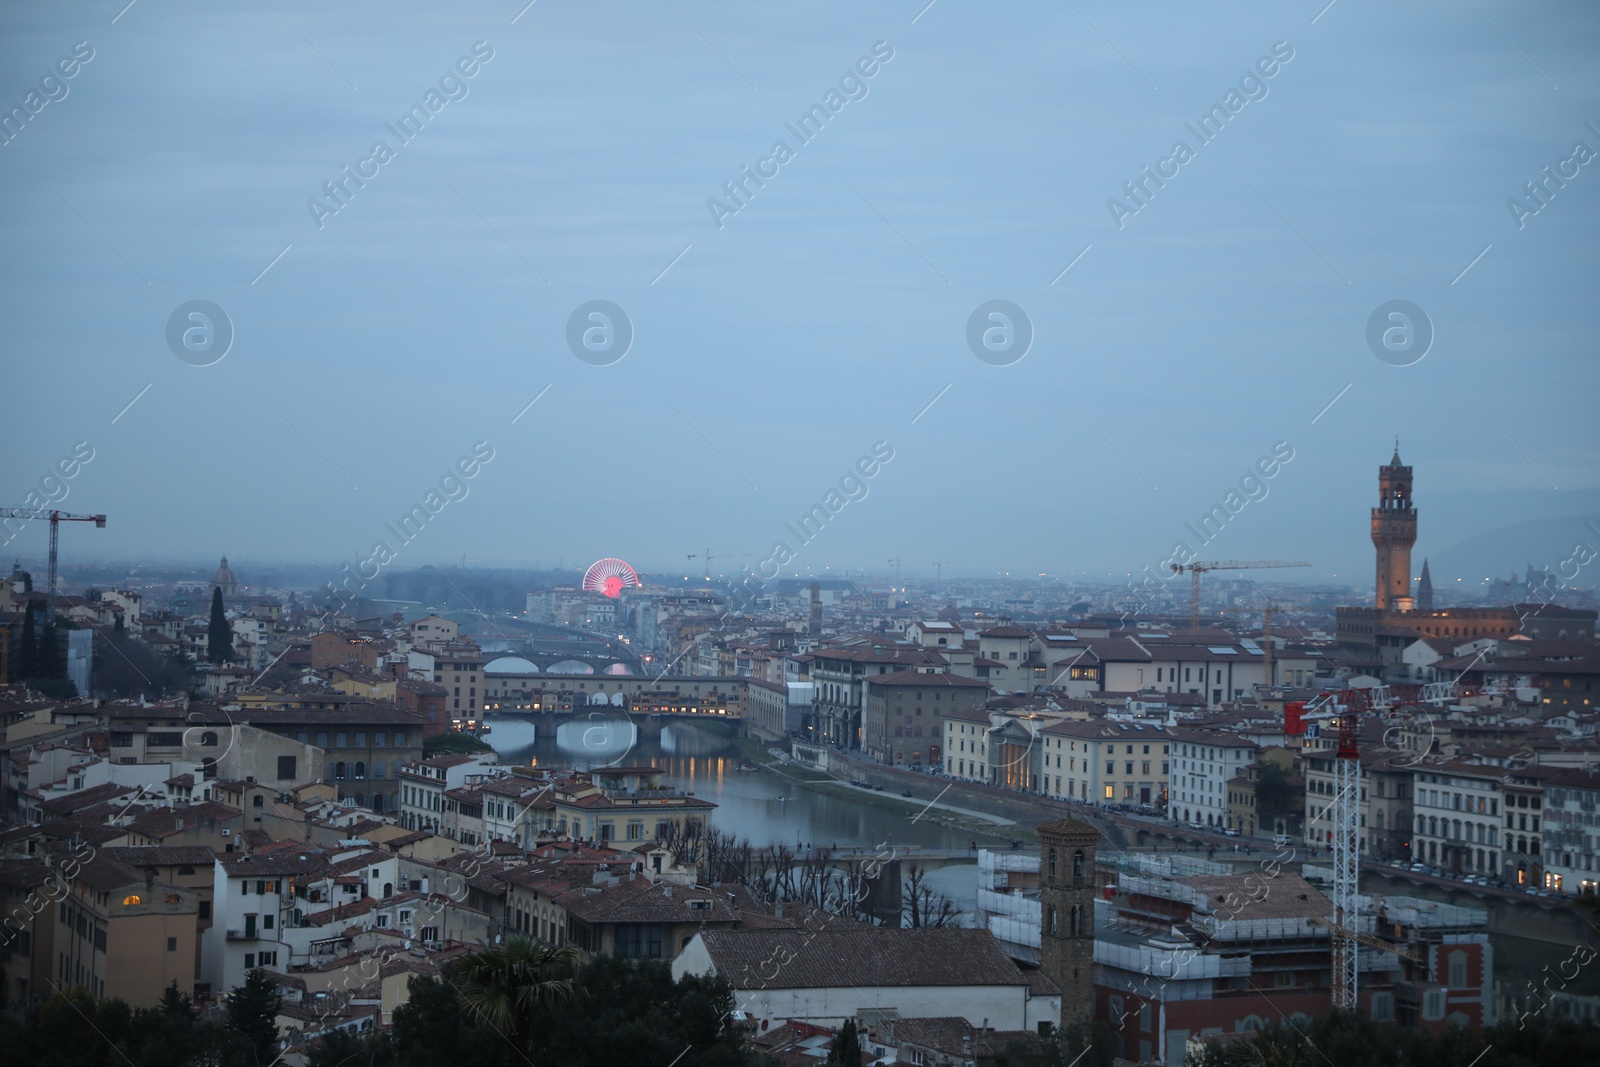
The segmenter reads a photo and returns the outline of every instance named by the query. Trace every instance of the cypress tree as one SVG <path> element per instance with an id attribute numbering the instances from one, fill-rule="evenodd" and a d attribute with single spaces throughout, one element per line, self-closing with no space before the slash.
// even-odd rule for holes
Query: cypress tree
<path id="1" fill-rule="evenodd" d="M 256 968 L 248 972 L 244 985 L 233 989 L 227 999 L 227 1027 L 242 1036 L 255 1053 L 255 1062 L 263 1067 L 274 1062 L 278 1057 L 279 1032 L 276 1023 L 280 1002 L 275 983 L 262 969 Z"/>
<path id="2" fill-rule="evenodd" d="M 207 658 L 209 662 L 216 664 L 231 662 L 233 658 L 232 633 L 224 611 L 221 587 L 214 587 L 208 630 L 208 641 Z"/>
<path id="3" fill-rule="evenodd" d="M 848 1018 L 844 1023 L 831 1045 L 829 1055 L 825 1063 L 831 1067 L 863 1067 L 863 1054 L 860 1043 L 854 1018 Z"/>

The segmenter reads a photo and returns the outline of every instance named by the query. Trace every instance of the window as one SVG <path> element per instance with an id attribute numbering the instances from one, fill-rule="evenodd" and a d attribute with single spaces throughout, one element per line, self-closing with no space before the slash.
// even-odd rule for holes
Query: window
<path id="1" fill-rule="evenodd" d="M 294 755 L 288 756 L 278 756 L 277 761 L 277 778 L 281 781 L 295 779 L 297 772 L 297 760 Z"/>
<path id="2" fill-rule="evenodd" d="M 1458 989 L 1464 989 L 1467 985 L 1467 954 L 1459 950 L 1448 954 L 1448 983 L 1451 988 Z"/>
<path id="3" fill-rule="evenodd" d="M 168 937 L 166 943 L 168 952 L 176 952 L 178 945 L 178 939 L 175 937 Z"/>
<path id="4" fill-rule="evenodd" d="M 366 747 L 366 731 L 357 731 L 355 734 L 355 747 Z"/>
<path id="5" fill-rule="evenodd" d="M 264 951 L 259 954 L 259 961 L 261 966 L 276 966 L 276 950 L 272 951 Z"/>
<path id="6" fill-rule="evenodd" d="M 255 968 L 256 962 L 255 953 L 246 953 L 244 957 L 244 966 L 247 971 Z"/>
<path id="7" fill-rule="evenodd" d="M 129 894 L 123 898 L 122 902 L 123 906 L 137 906 L 141 904 L 142 900 L 140 896 L 136 894 Z"/>
<path id="8" fill-rule="evenodd" d="M 1445 1003 L 1445 991 L 1441 989 L 1431 989 L 1424 993 L 1422 1005 L 1422 1018 L 1426 1021 L 1437 1021 L 1443 1018 Z"/>
<path id="9" fill-rule="evenodd" d="M 325 749 L 328 747 L 328 734 L 324 731 L 319 731 L 317 734 L 317 739 L 316 743 L 317 747 Z"/>
<path id="10" fill-rule="evenodd" d="M 380 748 L 386 747 L 386 731 L 376 731 L 374 734 L 373 747 Z"/>
<path id="11" fill-rule="evenodd" d="M 344 748 L 348 747 L 348 734 L 342 730 L 335 733 L 335 747 L 340 748 Z"/>

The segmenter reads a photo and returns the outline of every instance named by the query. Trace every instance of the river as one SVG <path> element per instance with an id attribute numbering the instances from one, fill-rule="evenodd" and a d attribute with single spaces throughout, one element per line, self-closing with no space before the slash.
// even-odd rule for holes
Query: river
<path id="1" fill-rule="evenodd" d="M 691 722 L 668 724 L 658 738 L 635 735 L 625 719 L 573 719 L 551 736 L 535 739 L 535 724 L 519 717 L 494 717 L 488 739 L 504 764 L 557 768 L 650 763 L 664 771 L 664 778 L 676 787 L 718 804 L 710 822 L 715 827 L 758 846 L 777 843 L 876 847 L 883 843 L 945 849 L 966 847 L 974 840 L 972 833 L 872 803 L 831 796 L 803 786 L 772 771 L 737 772 L 742 757 L 733 742 L 719 732 Z M 1538 981 L 1540 968 L 1565 956 L 1549 944 L 1496 933 L 1491 938 L 1496 948 L 1496 983 L 1502 994 L 1517 992 Z M 955 863 L 930 873 L 929 885 L 950 899 L 970 923 L 976 900 L 976 865 Z M 1600 988 L 1600 968 L 1592 968 L 1565 992 L 1593 1011 Z M 981 846 L 1004 848 L 1009 842 L 1009 828 L 997 825 L 994 834 L 976 837 Z"/>
<path id="2" fill-rule="evenodd" d="M 874 804 L 823 794 L 769 770 L 742 772 L 735 769 L 742 760 L 732 740 L 691 722 L 664 725 L 659 738 L 633 735 L 625 720 L 572 720 L 552 732 L 523 718 L 492 717 L 492 732 L 485 738 L 495 749 L 503 764 L 557 768 L 649 763 L 662 770 L 666 783 L 719 805 L 710 820 L 713 827 L 758 846 L 781 843 L 793 845 L 877 847 L 884 843 L 940 849 L 964 849 L 975 839 L 970 832 Z M 949 865 L 931 873 L 928 882 L 966 912 L 974 909 L 976 866 Z M 997 827 L 995 833 L 975 838 L 984 847 L 1004 847 L 1010 841 L 1006 827 Z"/>

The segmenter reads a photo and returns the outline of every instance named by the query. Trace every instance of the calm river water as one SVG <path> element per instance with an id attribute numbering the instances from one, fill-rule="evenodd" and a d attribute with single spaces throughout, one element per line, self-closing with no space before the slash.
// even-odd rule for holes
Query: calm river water
<path id="1" fill-rule="evenodd" d="M 710 820 L 714 827 L 759 846 L 776 843 L 840 846 L 916 845 L 927 848 L 965 848 L 975 839 L 971 833 L 872 804 L 833 797 L 808 789 L 772 771 L 739 772 L 740 754 L 730 740 L 690 722 L 665 726 L 659 738 L 640 735 L 630 749 L 626 722 L 597 723 L 578 719 L 536 738 L 535 724 L 520 718 L 494 717 L 488 740 L 506 765 L 527 765 L 537 758 L 539 768 L 587 767 L 610 764 L 651 764 L 663 770 L 665 779 L 676 787 L 719 805 Z M 965 910 L 971 910 L 975 896 L 975 865 L 951 865 L 930 874 L 930 883 Z M 997 827 L 996 834 L 977 838 L 979 845 L 1004 847 L 1010 838 L 1004 827 Z M 931 800 L 932 792 L 917 799 Z"/>

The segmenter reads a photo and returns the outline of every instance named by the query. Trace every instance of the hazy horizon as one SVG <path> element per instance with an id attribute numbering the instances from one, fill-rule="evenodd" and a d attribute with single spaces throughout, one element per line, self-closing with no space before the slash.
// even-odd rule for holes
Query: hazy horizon
<path id="1" fill-rule="evenodd" d="M 903 573 L 1123 575 L 1159 565 L 1184 540 L 1203 558 L 1310 560 L 1306 579 L 1370 584 L 1368 512 L 1395 441 L 1416 474 L 1420 561 L 1499 576 L 1560 562 L 1600 507 L 1596 278 L 1600 172 L 1574 146 L 1600 152 L 1600 9 L 1565 2 L 1530 17 L 1510 3 L 1170 5 L 1153 15 L 1116 5 L 826 4 L 798 11 L 715 3 L 572 5 L 514 1 L 450 6 L 286 3 L 236 10 L 194 3 L 0 9 L 1 105 L 19 109 L 0 146 L 8 256 L 0 296 L 0 342 L 10 354 L 6 507 L 43 502 L 110 521 L 62 529 L 63 571 L 90 559 L 358 562 L 386 541 L 397 569 L 464 559 L 514 566 L 619 556 L 647 571 L 736 572 L 787 545 L 794 569 Z M 1242 502 L 1207 544 L 1188 530 L 1232 491 Z M 841 503 L 808 543 L 788 530 L 832 491 Z M 388 531 L 432 492 L 443 502 L 405 543 Z M 40 559 L 45 525 L 34 523 L 2 551 Z M 93 453 L 65 480 L 52 473 L 77 450 Z"/>

